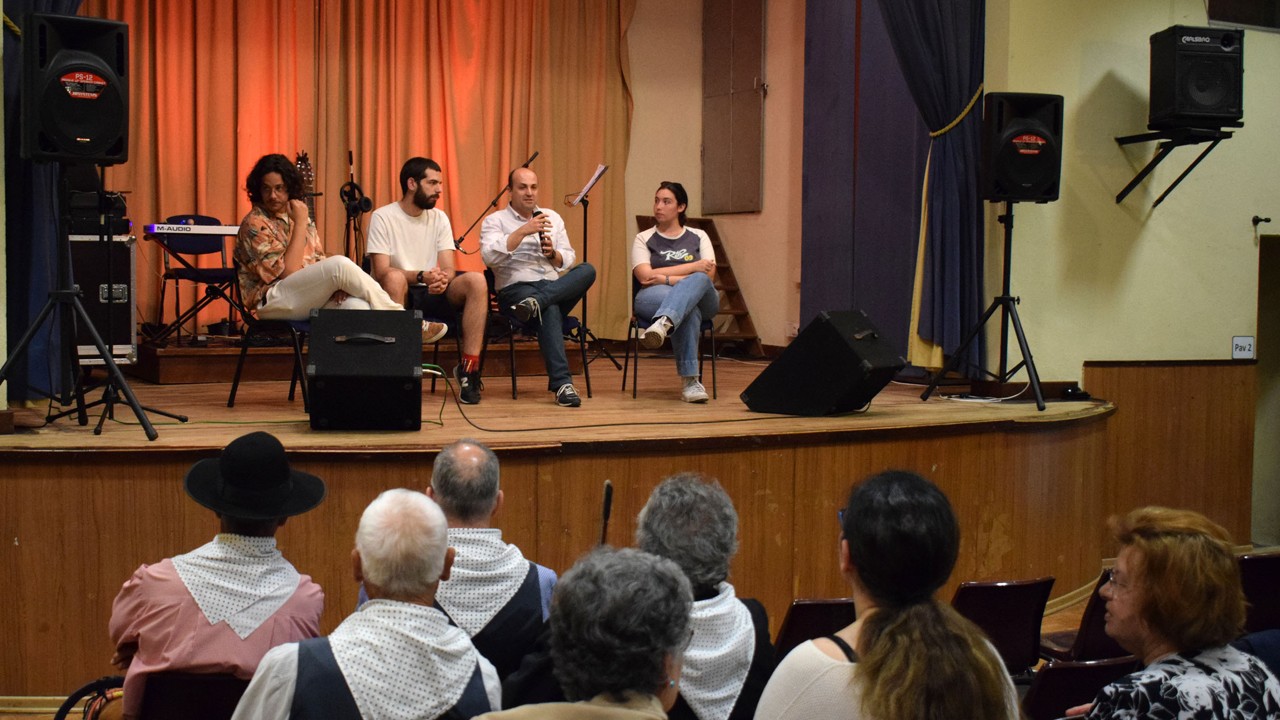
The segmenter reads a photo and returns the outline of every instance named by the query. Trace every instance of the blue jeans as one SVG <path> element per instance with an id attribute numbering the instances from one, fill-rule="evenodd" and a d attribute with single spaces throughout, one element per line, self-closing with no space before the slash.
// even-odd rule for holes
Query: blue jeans
<path id="1" fill-rule="evenodd" d="M 697 272 L 682 279 L 672 286 L 656 285 L 642 288 L 634 298 L 634 313 L 643 322 L 662 316 L 668 317 L 676 327 L 671 336 L 678 373 L 681 377 L 695 377 L 699 375 L 697 356 L 702 321 L 714 317 L 719 311 L 719 298 L 712 279 L 705 273 Z"/>
<path id="2" fill-rule="evenodd" d="M 580 263 L 555 281 L 544 280 L 514 283 L 497 291 L 498 300 L 504 308 L 512 306 L 529 297 L 535 298 L 541 307 L 542 326 L 552 328 L 549 333 L 538 327 L 538 343 L 549 378 L 549 390 L 556 391 L 563 385 L 573 383 L 565 351 L 563 331 L 563 320 L 584 295 L 594 282 L 596 275 L 594 267 L 587 263 Z M 530 323 L 536 325 L 538 319 L 532 318 Z"/>

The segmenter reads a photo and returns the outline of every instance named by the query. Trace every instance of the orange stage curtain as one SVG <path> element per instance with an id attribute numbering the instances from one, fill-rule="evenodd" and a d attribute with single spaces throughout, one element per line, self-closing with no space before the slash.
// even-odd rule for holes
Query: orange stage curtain
<path id="1" fill-rule="evenodd" d="M 355 179 L 377 206 L 399 199 L 399 166 L 411 155 L 431 156 L 444 167 L 445 189 L 441 202 L 459 236 L 506 181 L 507 172 L 537 150 L 541 204 L 563 213 L 575 248 L 582 255 L 582 209 L 563 207 L 562 196 L 578 191 L 600 162 L 611 168 L 591 197 L 588 258 L 602 273 L 590 295 L 590 323 L 600 336 L 622 337 L 629 309 L 624 179 L 630 128 L 626 33 L 636 0 L 190 0 L 86 0 L 81 14 L 125 21 L 131 26 L 130 162 L 108 169 L 108 187 L 129 192 L 128 203 L 136 227 L 178 213 L 199 212 L 236 225 L 250 207 L 242 185 L 251 166 L 263 153 L 307 151 L 316 172 L 318 224 L 328 253 L 344 253 L 345 213 L 338 189 L 349 179 L 348 150 L 354 154 Z M 137 293 L 142 318 L 155 319 L 161 267 L 160 249 L 140 241 Z M 462 269 L 483 269 L 478 254 L 459 257 Z M 201 325 L 220 319 L 224 310 L 216 304 L 200 318 Z M 479 226 L 468 235 L 463 250 L 477 251 Z"/>

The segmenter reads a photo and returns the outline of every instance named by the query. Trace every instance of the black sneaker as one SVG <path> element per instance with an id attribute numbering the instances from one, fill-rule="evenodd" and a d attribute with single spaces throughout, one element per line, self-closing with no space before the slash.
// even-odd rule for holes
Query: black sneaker
<path id="1" fill-rule="evenodd" d="M 459 401 L 464 404 L 478 404 L 481 398 L 480 391 L 483 386 L 478 372 L 464 373 L 461 365 L 457 365 L 452 372 L 458 388 Z"/>
<path id="2" fill-rule="evenodd" d="M 531 296 L 510 307 L 512 312 L 521 323 L 528 323 L 531 319 L 537 317 L 540 321 L 540 306 L 537 300 Z"/>
<path id="3" fill-rule="evenodd" d="M 555 395 L 557 405 L 564 407 L 579 407 L 581 404 L 581 399 L 572 384 L 566 383 L 557 390 Z"/>

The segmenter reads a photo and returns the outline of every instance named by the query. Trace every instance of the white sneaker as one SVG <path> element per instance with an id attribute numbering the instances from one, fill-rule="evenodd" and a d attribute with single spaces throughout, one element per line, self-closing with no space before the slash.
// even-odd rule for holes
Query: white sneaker
<path id="1" fill-rule="evenodd" d="M 704 386 L 695 378 L 686 378 L 682 393 L 682 401 L 689 403 L 703 403 L 708 402 L 709 396 Z"/>
<path id="2" fill-rule="evenodd" d="M 667 334 L 674 328 L 674 324 L 665 316 L 660 316 L 643 333 L 640 339 L 640 343 L 647 349 L 656 349 L 661 347 L 666 338 Z"/>

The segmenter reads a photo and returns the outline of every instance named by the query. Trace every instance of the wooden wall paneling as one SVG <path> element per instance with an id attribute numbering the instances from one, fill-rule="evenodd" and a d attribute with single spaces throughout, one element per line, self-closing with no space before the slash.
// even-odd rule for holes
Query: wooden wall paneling
<path id="1" fill-rule="evenodd" d="M 1256 366 L 1253 362 L 1207 361 L 1156 363 L 1086 363 L 1083 376 L 1084 387 L 1095 396 L 1112 401 L 1118 409 L 1108 424 L 1107 492 L 1105 514 L 1125 513 L 1136 507 L 1154 504 L 1197 510 L 1224 526 L 1238 543 L 1250 540 L 1252 459 L 1256 393 Z"/>
<path id="2" fill-rule="evenodd" d="M 731 566 L 730 579 L 740 596 L 759 598 L 769 611 L 772 626 L 777 624 L 790 600 L 791 563 L 788 550 L 791 540 L 792 452 L 788 449 L 761 449 L 742 451 L 678 451 L 657 455 L 631 455 L 563 456 L 542 480 L 556 489 L 543 492 L 539 544 L 557 572 L 565 572 L 579 556 L 594 547 L 599 538 L 603 480 L 608 477 L 615 485 L 612 518 L 607 537 L 609 544 L 620 547 L 633 546 L 637 515 L 654 487 L 666 476 L 683 471 L 699 471 L 717 478 L 733 500 L 739 516 L 739 551 Z M 545 550 L 556 547 L 549 555 Z"/>

